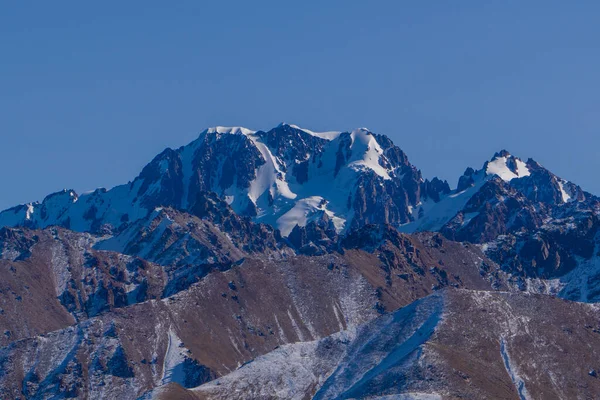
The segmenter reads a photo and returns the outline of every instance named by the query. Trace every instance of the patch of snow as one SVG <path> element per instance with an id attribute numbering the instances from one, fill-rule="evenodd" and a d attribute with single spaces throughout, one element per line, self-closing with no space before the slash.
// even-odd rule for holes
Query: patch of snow
<path id="1" fill-rule="evenodd" d="M 279 341 L 282 343 L 287 343 L 289 342 L 281 325 L 278 319 L 277 315 L 274 315 L 275 321 L 278 328 Z"/>
<path id="2" fill-rule="evenodd" d="M 496 175 L 503 180 L 507 182 L 511 181 L 512 179 L 524 177 L 530 175 L 530 172 L 525 163 L 521 160 L 515 157 L 514 159 L 516 163 L 517 169 L 516 173 L 511 170 L 507 165 L 508 161 L 508 157 L 497 157 L 493 160 L 489 162 L 486 169 L 486 173 L 489 175 Z"/>
<path id="3" fill-rule="evenodd" d="M 375 138 L 367 129 L 362 128 L 355 130 L 351 133 L 352 143 L 351 147 L 352 151 L 352 156 L 348 163 L 348 167 L 353 168 L 360 168 L 362 167 L 370 169 L 380 176 L 387 180 L 391 179 L 386 169 L 380 165 L 379 160 L 383 153 L 383 151 L 375 139 Z"/>
<path id="4" fill-rule="evenodd" d="M 462 226 L 464 226 L 468 225 L 473 218 L 477 217 L 480 213 L 478 212 L 474 212 L 470 213 L 465 213 L 463 216 Z"/>
<path id="5" fill-rule="evenodd" d="M 559 296 L 573 301 L 588 302 L 600 302 L 600 258 L 596 255 L 588 259 L 576 256 L 577 267 L 565 275 L 556 280 L 557 289 L 560 290 Z M 595 254 L 598 254 L 599 247 L 597 244 Z"/>
<path id="6" fill-rule="evenodd" d="M 163 385 L 172 382 L 176 382 L 183 383 L 185 380 L 185 375 L 181 369 L 177 367 L 184 362 L 185 358 L 181 348 L 182 342 L 172 328 L 170 328 L 168 334 L 168 343 L 163 362 L 163 373 L 161 381 Z"/>
<path id="7" fill-rule="evenodd" d="M 32 205 L 31 203 L 27 205 L 27 209 L 25 219 L 27 220 L 31 220 L 32 218 L 33 212 L 34 214 L 34 210 L 33 203 Z"/>
<path id="8" fill-rule="evenodd" d="M 341 331 L 345 330 L 344 325 L 340 316 L 340 311 L 338 311 L 338 307 L 336 303 L 334 303 L 336 302 L 332 303 L 332 309 L 333 307 L 334 314 L 338 323 L 338 326 L 340 330 Z"/>
<path id="9" fill-rule="evenodd" d="M 51 249 L 51 268 L 55 284 L 56 292 L 57 297 L 61 296 L 66 290 L 69 282 L 72 278 L 70 270 L 69 259 L 66 251 L 62 245 L 55 243 Z"/>
<path id="10" fill-rule="evenodd" d="M 329 211 L 326 206 L 327 204 L 326 200 L 320 196 L 311 196 L 311 197 L 299 200 L 295 204 L 292 209 L 287 212 L 277 219 L 276 224 L 277 228 L 281 231 L 282 236 L 287 237 L 296 225 L 301 227 L 306 226 L 307 223 L 318 218 L 321 212 L 327 214 L 333 221 L 335 227 L 338 232 L 342 230 L 345 224 L 345 220 L 336 216 L 333 212 Z"/>
<path id="11" fill-rule="evenodd" d="M 331 141 L 335 139 L 342 133 L 338 131 L 316 132 L 291 124 L 286 124 L 289 126 L 295 129 L 301 130 L 313 136 L 314 136 Z"/>
<path id="12" fill-rule="evenodd" d="M 516 163 L 517 167 L 517 176 L 520 177 L 530 176 L 531 174 L 525 162 L 517 158 L 515 158 Z"/>
<path id="13" fill-rule="evenodd" d="M 206 132 L 208 133 L 229 134 L 233 134 L 252 135 L 256 133 L 256 131 L 251 130 L 247 128 L 241 127 L 231 127 L 215 126 L 217 127 L 212 127 L 207 129 Z"/>

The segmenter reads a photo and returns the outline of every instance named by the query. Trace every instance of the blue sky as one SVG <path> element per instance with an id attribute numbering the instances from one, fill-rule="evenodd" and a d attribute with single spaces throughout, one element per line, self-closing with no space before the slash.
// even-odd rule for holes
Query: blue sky
<path id="1" fill-rule="evenodd" d="M 194 139 L 206 126 L 237 125 L 266 130 L 284 120 L 314 130 L 346 130 L 363 126 L 391 137 L 427 177 L 439 176 L 454 183 L 467 166 L 480 167 L 495 151 L 505 148 L 523 158 L 532 157 L 562 177 L 577 182 L 586 189 L 600 195 L 599 179 L 600 72 L 600 3 L 590 1 L 414 2 L 394 1 L 284 2 L 207 2 L 193 1 L 163 2 L 5 2 L 0 8 L 0 208 L 43 198 L 47 194 L 67 187 L 82 191 L 124 183 L 134 178 L 144 165 L 165 147 L 178 147 Z"/>

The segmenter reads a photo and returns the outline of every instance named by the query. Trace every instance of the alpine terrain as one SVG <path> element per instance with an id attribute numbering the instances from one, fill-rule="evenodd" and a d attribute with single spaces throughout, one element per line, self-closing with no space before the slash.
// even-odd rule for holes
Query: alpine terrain
<path id="1" fill-rule="evenodd" d="M 80 195 L 69 189 L 0 212 L 0 398 L 5 399 L 511 399 L 600 399 L 600 198 L 559 177 L 534 160 L 499 151 L 481 165 L 467 168 L 454 188 L 440 178 L 425 178 L 403 151 L 386 136 L 361 128 L 346 132 L 316 132 L 285 123 L 266 131 L 220 127 L 206 129 L 190 144 L 158 154 L 132 181 L 110 189 L 100 189 Z"/>

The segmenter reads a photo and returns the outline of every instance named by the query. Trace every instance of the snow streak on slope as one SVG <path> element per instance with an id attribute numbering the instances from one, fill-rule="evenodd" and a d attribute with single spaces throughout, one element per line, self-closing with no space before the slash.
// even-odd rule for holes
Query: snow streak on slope
<path id="1" fill-rule="evenodd" d="M 309 135 L 327 140 L 319 145 L 324 149 L 320 153 L 307 153 L 305 159 L 287 161 L 275 156 L 276 150 L 268 147 L 260 132 L 248 136 L 267 162 L 256 171 L 256 176 L 246 194 L 242 191 L 232 192 L 226 191 L 226 195 L 234 210 L 242 212 L 235 207 L 239 204 L 235 200 L 247 195 L 257 207 L 257 220 L 280 228 L 284 236 L 288 235 L 296 224 L 302 226 L 311 220 L 311 215 L 317 216 L 324 212 L 332 219 L 337 230 L 341 231 L 349 225 L 345 222 L 352 219 L 353 210 L 348 208 L 348 202 L 357 188 L 357 182 L 361 174 L 373 171 L 378 178 L 389 180 L 392 171 L 380 166 L 383 151 L 371 133 L 363 129 L 356 130 L 342 137 L 339 132 L 316 133 L 293 125 L 285 125 Z M 307 179 L 301 183 L 291 174 L 296 164 L 317 157 L 314 161 L 307 162 Z M 339 153 L 346 144 L 345 139 L 350 139 L 350 148 L 351 156 L 343 165 L 339 165 Z M 308 137 L 299 139 L 303 142 L 309 142 Z M 318 206 L 318 198 L 326 200 Z"/>
<path id="2" fill-rule="evenodd" d="M 516 372 L 510 360 L 510 358 L 506 349 L 506 344 L 504 339 L 501 339 L 500 346 L 501 355 L 504 362 L 505 367 L 515 386 L 519 395 L 520 400 L 530 400 L 530 396 L 529 396 L 527 391 L 523 380 Z"/>
<path id="3" fill-rule="evenodd" d="M 381 318 L 368 326 L 360 332 L 357 338 L 351 345 L 343 361 L 314 396 L 315 400 L 334 398 L 362 398 L 382 392 L 384 388 L 373 388 L 372 384 L 376 379 L 384 376 L 394 367 L 400 367 L 433 333 L 441 318 L 443 306 L 443 299 L 441 295 L 433 295 L 417 301 L 397 311 L 391 315 Z"/>
<path id="4" fill-rule="evenodd" d="M 291 191 L 285 178 L 285 173 L 279 167 L 276 159 L 266 145 L 256 136 L 250 135 L 249 137 L 260 152 L 265 162 L 258 170 L 256 179 L 252 182 L 247 194 L 253 202 L 258 205 L 258 201 L 267 191 L 271 198 L 276 198 L 280 196 L 292 200 L 298 196 Z"/>
<path id="5" fill-rule="evenodd" d="M 144 222 L 143 226 L 136 229 L 130 229 L 123 231 L 122 235 L 109 237 L 99 242 L 96 247 L 101 250 L 113 251 L 121 253 L 127 253 L 127 246 L 138 240 L 138 232 L 143 229 L 147 232 L 151 231 L 151 223 L 163 213 L 163 208 L 157 208 L 151 213 L 146 221 L 140 220 Z M 135 243 L 141 247 L 137 255 L 142 258 L 147 259 L 151 259 L 151 254 L 155 249 L 155 247 L 162 238 L 164 233 L 173 222 L 167 214 L 166 216 L 154 230 L 152 237 L 154 239 L 149 243 L 144 243 L 143 248 L 139 243 Z"/>
<path id="6" fill-rule="evenodd" d="M 568 191 L 568 190 L 565 186 L 566 183 L 568 183 L 567 181 L 560 179 L 559 178 L 558 182 L 563 202 L 565 203 L 569 202 L 572 198 L 572 196 Z"/>

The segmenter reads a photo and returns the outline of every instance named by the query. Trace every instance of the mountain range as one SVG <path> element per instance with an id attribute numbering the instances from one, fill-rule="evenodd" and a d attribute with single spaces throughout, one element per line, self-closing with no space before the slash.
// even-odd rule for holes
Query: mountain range
<path id="1" fill-rule="evenodd" d="M 553 174 L 533 159 L 523 160 L 502 149 L 477 168 L 467 168 L 455 188 L 439 178 L 425 179 L 403 151 L 386 136 L 361 128 L 348 132 L 316 132 L 283 123 L 268 131 L 220 127 L 205 129 L 196 140 L 177 149 L 166 149 L 147 164 L 136 178 L 126 184 L 79 195 L 71 189 L 50 194 L 43 200 L 0 211 L 0 398 L 47 399 L 81 398 L 158 399 L 338 399 L 361 398 L 402 399 L 503 399 L 600 398 L 600 324 L 600 198 Z"/>

